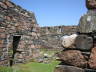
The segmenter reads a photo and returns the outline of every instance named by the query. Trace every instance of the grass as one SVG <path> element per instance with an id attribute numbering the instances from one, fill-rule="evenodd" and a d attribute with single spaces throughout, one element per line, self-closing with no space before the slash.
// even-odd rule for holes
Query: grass
<path id="1" fill-rule="evenodd" d="M 60 62 L 57 61 L 54 61 L 54 59 L 51 60 L 51 62 L 49 64 L 45 64 L 45 63 L 30 62 L 25 64 L 18 64 L 18 65 L 14 65 L 12 68 L 11 67 L 0 67 L 0 72 L 54 72 L 54 69 L 56 67 L 56 65 L 58 65 Z M 49 51 L 49 50 L 43 49 L 41 51 L 42 52 L 42 57 L 44 55 L 44 53 L 48 54 L 49 56 L 53 56 L 55 53 L 57 53 L 57 51 Z M 52 58 L 53 58 L 53 57 Z"/>
<path id="2" fill-rule="evenodd" d="M 0 72 L 13 72 L 13 69 L 10 67 L 0 67 Z"/>
<path id="3" fill-rule="evenodd" d="M 0 67 L 0 72 L 54 72 L 54 70 L 55 66 L 59 64 L 59 62 L 57 61 L 52 61 L 51 63 L 47 64 L 34 62 L 30 62 L 25 64 L 20 64 L 16 65 L 11 68 L 12 67 Z"/>
<path id="4" fill-rule="evenodd" d="M 59 64 L 59 62 L 58 61 L 54 61 L 48 64 L 40 63 L 32 62 L 25 64 L 17 65 L 13 67 L 14 71 L 15 72 L 54 72 L 54 70 L 55 66 Z"/>

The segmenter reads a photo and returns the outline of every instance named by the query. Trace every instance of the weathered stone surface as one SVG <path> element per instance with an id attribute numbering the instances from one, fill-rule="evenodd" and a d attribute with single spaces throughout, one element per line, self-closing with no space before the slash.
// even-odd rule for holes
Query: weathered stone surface
<path id="1" fill-rule="evenodd" d="M 75 40 L 77 36 L 78 38 L 78 35 L 77 34 L 73 34 L 69 36 L 65 36 L 61 37 L 61 41 L 64 48 L 75 48 L 74 44 L 75 46 Z"/>
<path id="2" fill-rule="evenodd" d="M 9 7 L 14 7 L 14 5 L 11 5 L 13 4 L 8 1 L 6 1 L 5 4 Z"/>
<path id="3" fill-rule="evenodd" d="M 66 50 L 68 51 L 63 51 L 57 56 L 59 56 L 62 61 L 63 59 L 63 62 L 69 65 L 71 65 L 79 67 L 86 67 L 87 62 L 83 55 L 82 55 L 80 51 L 74 50 Z"/>
<path id="4" fill-rule="evenodd" d="M 72 66 L 63 65 L 59 65 L 55 68 L 54 72 L 83 72 L 85 71 L 81 68 L 76 67 Z"/>
<path id="5" fill-rule="evenodd" d="M 4 33 L 5 32 L 5 28 L 1 28 L 0 26 L 0 33 Z"/>
<path id="6" fill-rule="evenodd" d="M 96 72 L 96 70 L 92 69 L 84 69 L 85 71 L 83 72 Z"/>
<path id="7" fill-rule="evenodd" d="M 0 38 L 6 38 L 8 36 L 6 34 L 2 33 L 1 35 L 0 33 Z"/>
<path id="8" fill-rule="evenodd" d="M 86 0 L 86 5 L 87 9 L 91 9 L 92 11 L 92 9 L 96 9 L 96 0 Z"/>
<path id="9" fill-rule="evenodd" d="M 91 49 L 93 45 L 93 41 L 92 37 L 88 37 L 87 35 L 78 35 L 75 41 L 75 44 L 77 49 L 86 51 L 91 50 Z"/>
<path id="10" fill-rule="evenodd" d="M 90 68 L 95 69 L 96 69 L 96 47 L 92 49 L 89 61 L 88 63 L 89 63 Z"/>
<path id="11" fill-rule="evenodd" d="M 7 60 L 4 60 L 0 61 L 0 66 L 9 66 L 9 61 Z"/>
<path id="12" fill-rule="evenodd" d="M 0 2 L 0 6 L 5 9 L 7 9 L 7 7 L 4 3 Z"/>
<path id="13" fill-rule="evenodd" d="M 94 10 L 89 10 L 88 13 L 81 17 L 79 24 L 77 30 L 78 28 L 78 32 L 83 33 L 88 33 L 96 31 L 96 23 L 95 25 L 96 21 L 96 11 Z"/>

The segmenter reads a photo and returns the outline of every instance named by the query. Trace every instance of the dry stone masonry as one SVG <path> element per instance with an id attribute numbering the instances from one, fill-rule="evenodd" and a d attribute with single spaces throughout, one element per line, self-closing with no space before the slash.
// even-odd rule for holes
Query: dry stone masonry
<path id="1" fill-rule="evenodd" d="M 69 48 L 71 47 L 67 48 L 65 47 L 63 51 L 58 54 L 59 59 L 57 59 L 61 61 L 61 62 L 56 68 L 54 72 L 96 72 L 96 0 L 86 0 L 86 6 L 88 10 L 87 14 L 86 14 L 80 18 L 80 20 L 77 30 L 78 35 L 75 40 L 75 44 L 74 46 L 76 47 L 72 48 L 73 47 Z"/>
<path id="2" fill-rule="evenodd" d="M 33 12 L 29 12 L 17 5 L 16 5 L 10 1 L 6 0 L 0 0 L 0 66 L 4 66 L 8 65 L 7 66 L 18 63 L 22 63 L 28 61 L 33 58 L 38 56 L 39 54 L 38 46 L 35 42 L 35 40 L 37 40 L 39 35 L 38 30 L 39 32 L 39 27 L 36 20 L 35 16 Z"/>
<path id="3" fill-rule="evenodd" d="M 53 49 L 54 50 L 62 50 L 63 47 L 62 46 L 60 43 L 61 43 L 60 40 L 60 38 L 64 35 L 70 35 L 74 33 L 76 33 L 77 27 L 78 26 L 54 26 L 52 27 L 41 27 L 40 30 L 40 38 L 42 41 L 40 45 L 42 45 L 41 48 Z M 44 47 L 42 47 L 42 46 L 43 46 Z"/>

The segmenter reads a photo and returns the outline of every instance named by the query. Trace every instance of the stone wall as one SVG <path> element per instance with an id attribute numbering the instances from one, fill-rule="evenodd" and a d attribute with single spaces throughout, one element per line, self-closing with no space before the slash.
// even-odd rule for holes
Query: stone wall
<path id="1" fill-rule="evenodd" d="M 88 12 L 80 18 L 80 21 L 77 29 L 78 33 L 78 35 L 75 40 L 74 43 L 74 47 L 75 45 L 74 49 L 72 46 L 71 48 L 69 47 L 64 48 L 63 51 L 62 51 L 59 53 L 58 54 L 59 59 L 57 59 L 61 61 L 61 62 L 56 68 L 54 72 L 96 72 L 96 0 L 86 0 L 86 6 L 88 10 Z"/>
<path id="2" fill-rule="evenodd" d="M 0 0 L 0 66 L 3 65 L 11 65 L 17 63 L 22 63 L 27 61 L 33 58 L 33 55 L 32 53 L 38 53 L 35 55 L 34 56 L 38 56 L 39 54 L 38 50 L 38 46 L 35 42 L 35 40 L 37 40 L 39 35 L 38 30 L 39 32 L 39 27 L 36 20 L 35 16 L 33 12 L 30 12 L 11 2 L 6 0 Z"/>
<path id="3" fill-rule="evenodd" d="M 70 35 L 76 33 L 76 30 L 77 30 L 77 26 L 54 26 L 54 27 L 41 27 L 41 29 L 40 29 L 40 38 L 42 42 L 41 42 L 41 45 L 42 45 L 41 48 L 48 48 L 49 49 L 59 50 L 62 49 L 62 47 L 60 43 L 62 43 L 60 42 L 60 39 L 62 36 L 64 36 L 64 35 Z M 43 46 L 43 47 L 42 47 Z"/>
<path id="4" fill-rule="evenodd" d="M 60 34 L 69 35 L 70 35 L 74 33 L 75 31 L 76 33 L 76 30 L 77 26 L 65 26 L 61 25 L 63 26 L 59 26 L 47 27 L 41 27 L 40 32 L 41 37 L 43 35 L 51 34 L 50 35 Z"/>

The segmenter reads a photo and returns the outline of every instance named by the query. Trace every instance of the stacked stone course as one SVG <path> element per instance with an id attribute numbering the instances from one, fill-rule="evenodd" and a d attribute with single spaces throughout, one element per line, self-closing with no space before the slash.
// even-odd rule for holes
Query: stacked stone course
<path id="1" fill-rule="evenodd" d="M 75 41 L 75 48 L 64 48 L 64 50 L 58 54 L 59 59 L 57 59 L 61 61 L 61 62 L 56 68 L 54 72 L 96 72 L 96 0 L 86 0 L 86 6 L 88 10 L 87 14 L 85 14 L 85 15 L 81 17 L 77 30 L 78 35 Z"/>

